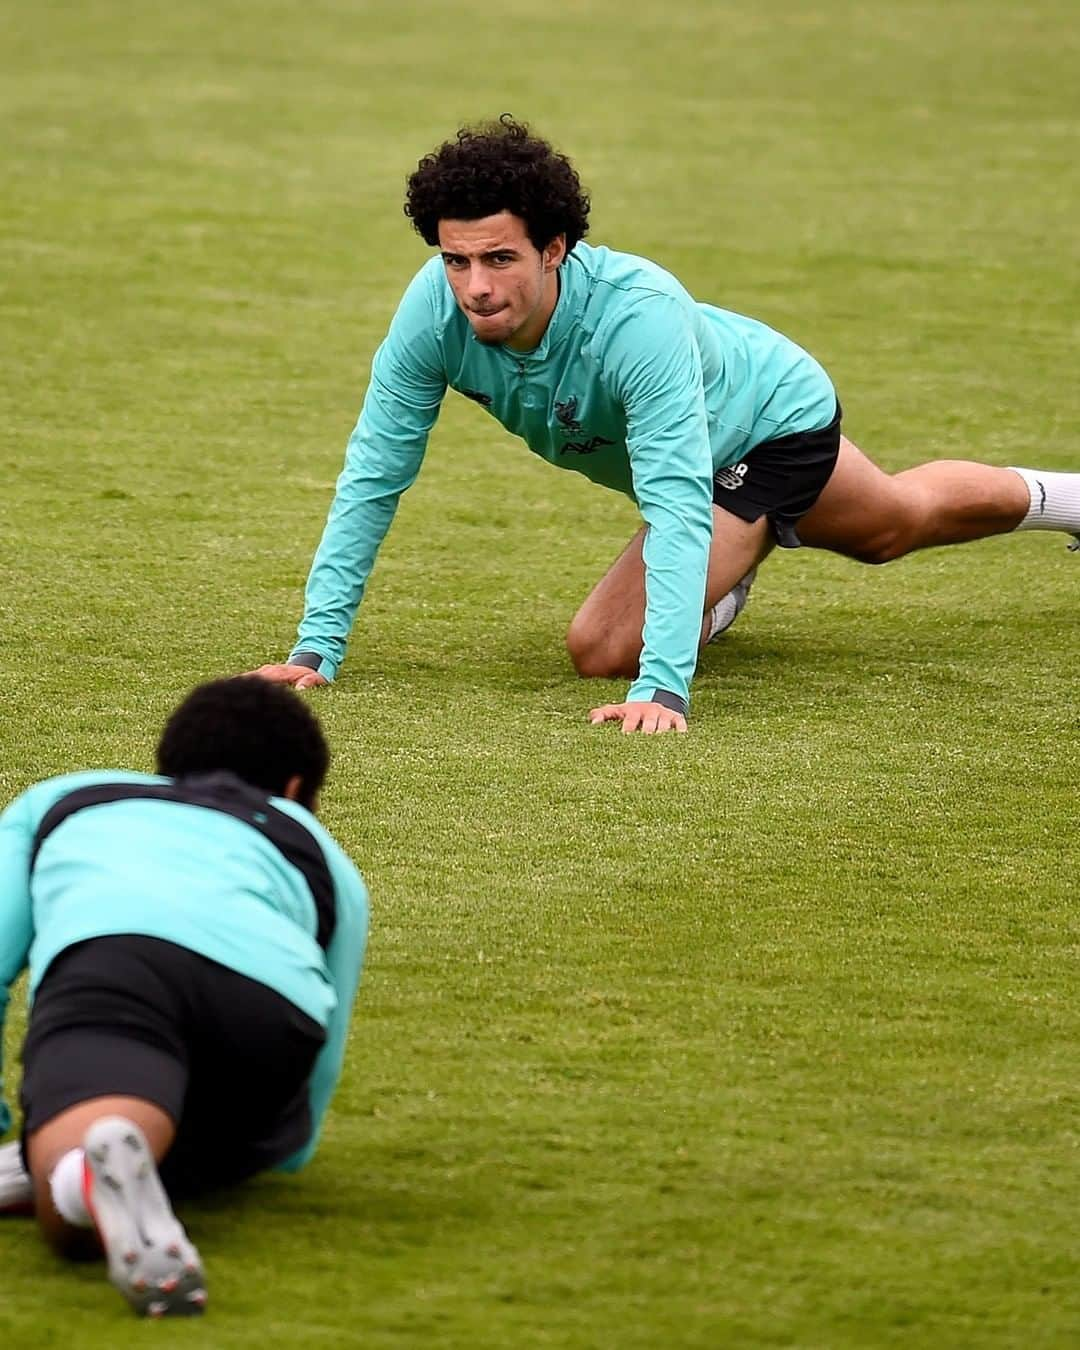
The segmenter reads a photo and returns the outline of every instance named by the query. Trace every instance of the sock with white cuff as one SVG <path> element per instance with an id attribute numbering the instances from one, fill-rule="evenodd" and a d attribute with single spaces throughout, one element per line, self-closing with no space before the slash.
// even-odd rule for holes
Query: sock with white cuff
<path id="1" fill-rule="evenodd" d="M 1080 535 L 1080 473 L 1050 472 L 1010 466 L 1026 483 L 1030 496 L 1029 511 L 1014 529 L 1019 530 L 1054 530 Z"/>
<path id="2" fill-rule="evenodd" d="M 60 1158 L 49 1177 L 49 1182 L 53 1203 L 60 1217 L 74 1227 L 90 1229 L 94 1224 L 86 1206 L 84 1185 L 85 1163 L 84 1149 L 78 1147 L 70 1150 Z"/>

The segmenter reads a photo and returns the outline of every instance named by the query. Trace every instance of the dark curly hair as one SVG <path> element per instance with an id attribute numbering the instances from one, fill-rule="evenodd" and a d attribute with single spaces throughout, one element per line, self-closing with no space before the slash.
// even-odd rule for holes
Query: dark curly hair
<path id="1" fill-rule="evenodd" d="M 459 129 L 455 140 L 443 143 L 435 152 L 423 158 L 408 179 L 404 211 L 428 245 L 437 246 L 439 220 L 477 220 L 506 210 L 522 219 L 532 244 L 540 251 L 559 234 L 565 234 L 568 253 L 587 232 L 590 201 L 571 162 L 544 140 L 530 134 L 528 126 L 504 113 L 497 121 Z"/>
<path id="2" fill-rule="evenodd" d="M 329 767 L 329 750 L 316 717 L 298 696 L 289 689 L 252 675 L 221 679 L 198 686 L 176 707 L 166 722 L 157 747 L 157 772 L 171 778 L 228 770 L 248 784 L 280 797 L 293 775 L 301 776 L 300 803 L 311 810 Z"/>

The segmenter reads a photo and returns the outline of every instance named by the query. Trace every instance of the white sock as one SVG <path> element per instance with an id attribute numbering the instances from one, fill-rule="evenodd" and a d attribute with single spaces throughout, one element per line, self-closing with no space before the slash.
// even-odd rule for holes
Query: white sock
<path id="1" fill-rule="evenodd" d="M 730 627 L 741 611 L 742 605 L 734 590 L 724 596 L 712 607 L 707 612 L 707 624 L 705 632 L 705 642 L 707 643 Z"/>
<path id="2" fill-rule="evenodd" d="M 756 577 L 757 567 L 756 565 L 739 580 L 734 587 L 706 612 L 704 631 L 704 643 L 708 643 L 728 629 L 745 607 L 750 589 Z"/>
<path id="3" fill-rule="evenodd" d="M 60 1158 L 49 1177 L 49 1183 L 54 1205 L 60 1216 L 73 1227 L 91 1228 L 93 1223 L 85 1204 L 83 1182 L 85 1161 L 83 1148 L 72 1148 Z"/>
<path id="4" fill-rule="evenodd" d="M 1048 472 L 1010 466 L 1024 481 L 1030 493 L 1030 507 L 1023 520 L 1016 526 L 1016 530 L 1054 530 L 1080 534 L 1080 473 Z"/>

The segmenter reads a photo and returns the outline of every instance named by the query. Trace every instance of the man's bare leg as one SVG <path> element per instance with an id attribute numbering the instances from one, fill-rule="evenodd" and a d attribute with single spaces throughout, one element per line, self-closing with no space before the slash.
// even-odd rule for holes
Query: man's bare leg
<path id="1" fill-rule="evenodd" d="M 642 527 L 584 602 L 571 623 L 566 641 L 575 668 L 581 676 L 634 679 L 638 675 L 645 611 L 645 576 L 642 555 L 646 527 Z M 750 524 L 713 506 L 713 532 L 706 587 L 705 607 L 706 612 L 733 588 L 768 552 L 772 545 L 771 531 L 764 517 Z M 707 635 L 703 616 L 702 642 Z"/>
<path id="2" fill-rule="evenodd" d="M 941 460 L 891 475 L 878 468 L 847 438 L 842 436 L 837 466 L 813 508 L 799 521 L 798 536 L 803 543 L 873 563 L 884 563 L 921 548 L 965 542 L 1012 531 L 1025 519 L 1031 496 L 1023 478 L 1011 468 L 998 468 L 968 461 Z"/>
<path id="3" fill-rule="evenodd" d="M 74 1259 L 86 1259 L 101 1255 L 101 1246 L 89 1222 L 77 1226 L 63 1218 L 56 1208 L 51 1186 L 52 1175 L 59 1161 L 72 1150 L 81 1150 L 86 1131 L 99 1118 L 117 1116 L 131 1120 L 142 1130 L 156 1162 L 160 1162 L 170 1148 L 175 1137 L 175 1127 L 171 1119 L 161 1108 L 141 1098 L 109 1096 L 84 1101 L 56 1115 L 27 1138 L 27 1160 L 34 1187 L 34 1206 L 38 1222 L 46 1239 L 59 1254 Z"/>
<path id="4" fill-rule="evenodd" d="M 154 1317 L 199 1314 L 206 1304 L 205 1280 L 199 1256 L 173 1212 L 155 1167 L 175 1140 L 174 1121 L 159 1107 L 141 1098 L 115 1096 L 90 1099 L 60 1113 L 27 1138 L 27 1155 L 35 1190 L 35 1209 L 44 1235 L 59 1253 L 75 1260 L 104 1251 L 110 1280 L 139 1314 Z"/>

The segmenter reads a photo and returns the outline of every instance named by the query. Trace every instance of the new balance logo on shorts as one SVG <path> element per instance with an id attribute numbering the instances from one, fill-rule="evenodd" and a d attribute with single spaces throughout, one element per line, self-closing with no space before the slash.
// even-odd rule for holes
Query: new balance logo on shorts
<path id="1" fill-rule="evenodd" d="M 744 461 L 734 465 L 721 468 L 714 474 L 714 482 L 717 487 L 732 491 L 739 489 L 743 486 L 745 477 L 748 472 L 748 466 Z"/>

